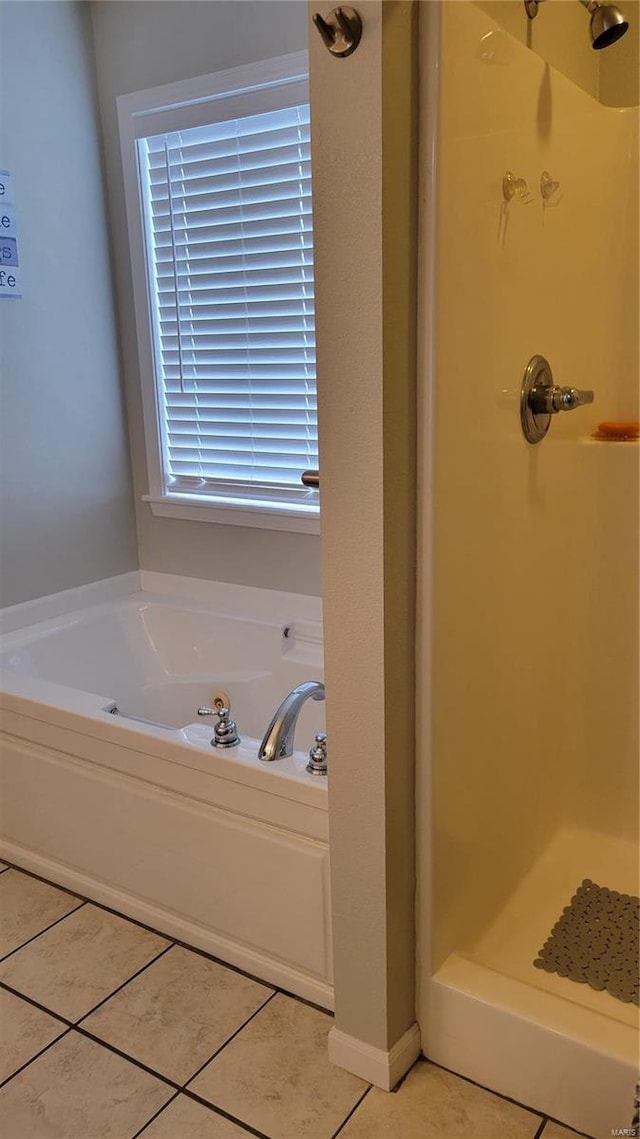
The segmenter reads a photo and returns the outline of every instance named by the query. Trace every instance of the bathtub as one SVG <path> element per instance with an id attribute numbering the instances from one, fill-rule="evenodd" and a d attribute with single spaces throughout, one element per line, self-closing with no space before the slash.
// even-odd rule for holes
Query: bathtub
<path id="1" fill-rule="evenodd" d="M 267 764 L 257 758 L 260 740 L 280 700 L 299 682 L 323 678 L 320 613 L 316 599 L 201 583 L 150 575 L 141 588 L 110 597 L 71 591 L 46 619 L 47 601 L 28 609 L 29 624 L 0 635 L 1 780 L 0 856 L 325 1007 L 332 1008 L 327 778 L 306 773 L 307 751 L 323 725 L 324 704 L 308 700 L 297 724 L 294 756 Z M 199 719 L 197 709 L 218 699 L 228 702 L 242 742 L 224 751 L 211 746 L 214 717 Z"/>

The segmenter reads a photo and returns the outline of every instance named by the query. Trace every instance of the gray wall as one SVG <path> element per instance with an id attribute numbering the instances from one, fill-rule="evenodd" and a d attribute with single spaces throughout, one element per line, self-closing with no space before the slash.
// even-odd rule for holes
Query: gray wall
<path id="1" fill-rule="evenodd" d="M 92 4 L 96 62 L 119 304 L 123 362 L 128 403 L 140 560 L 143 569 L 313 594 L 320 594 L 319 538 L 315 536 L 155 517 L 141 497 L 148 492 L 132 293 L 115 98 L 119 95 L 303 49 L 307 47 L 307 12 L 304 0 L 265 0 L 178 2 L 147 0 L 110 0 Z"/>
<path id="2" fill-rule="evenodd" d="M 10 605 L 137 568 L 137 554 L 110 274 L 94 86 L 93 53 L 88 6 L 81 3 L 11 3 L 0 4 L 1 71 L 3 84 L 0 165 L 13 173 L 21 264 L 26 294 L 22 300 L 0 300 L 1 456 L 1 538 L 2 604 Z"/>

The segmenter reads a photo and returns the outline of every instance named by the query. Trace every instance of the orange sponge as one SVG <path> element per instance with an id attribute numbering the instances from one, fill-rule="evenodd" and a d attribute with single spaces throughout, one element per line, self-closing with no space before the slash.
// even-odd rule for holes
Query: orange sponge
<path id="1" fill-rule="evenodd" d="M 640 438 L 640 422 L 635 421 L 623 422 L 614 422 L 613 421 L 600 423 L 594 435 L 594 438 L 604 440 L 618 441 L 623 440 L 632 440 Z"/>

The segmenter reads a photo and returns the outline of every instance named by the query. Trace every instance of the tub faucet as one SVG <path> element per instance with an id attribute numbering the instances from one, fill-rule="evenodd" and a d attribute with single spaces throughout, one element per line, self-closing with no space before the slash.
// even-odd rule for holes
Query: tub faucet
<path id="1" fill-rule="evenodd" d="M 324 684 L 317 681 L 307 681 L 294 688 L 283 700 L 272 719 L 262 741 L 258 754 L 258 759 L 270 761 L 292 756 L 295 729 L 302 706 L 310 698 L 319 701 L 325 698 Z"/>

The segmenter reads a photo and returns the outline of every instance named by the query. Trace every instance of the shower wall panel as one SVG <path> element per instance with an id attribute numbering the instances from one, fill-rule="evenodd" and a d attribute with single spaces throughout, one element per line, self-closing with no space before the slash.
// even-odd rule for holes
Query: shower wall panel
<path id="1" fill-rule="evenodd" d="M 605 108 L 496 25 L 474 3 L 442 4 L 435 286 L 433 656 L 432 718 L 435 936 L 434 967 L 452 950 L 471 945 L 555 832 L 569 824 L 637 839 L 638 815 L 638 443 L 595 441 L 591 436 L 601 420 L 638 419 L 638 110 Z M 546 440 L 534 447 L 524 440 L 518 417 L 522 371 L 535 352 L 549 359 L 556 383 L 595 390 L 595 404 L 554 417 Z M 528 189 L 505 202 L 502 179 L 511 171 Z M 545 204 L 540 193 L 543 172 L 559 184 Z"/>

